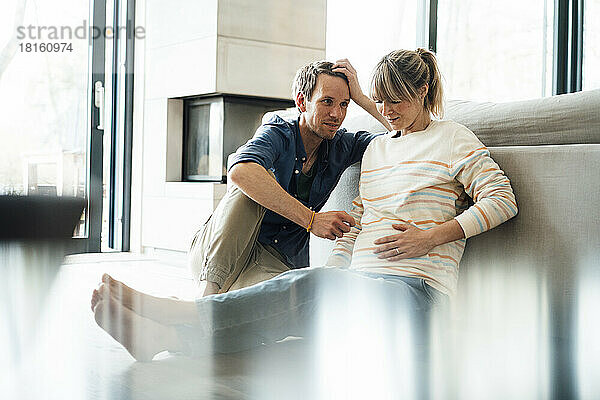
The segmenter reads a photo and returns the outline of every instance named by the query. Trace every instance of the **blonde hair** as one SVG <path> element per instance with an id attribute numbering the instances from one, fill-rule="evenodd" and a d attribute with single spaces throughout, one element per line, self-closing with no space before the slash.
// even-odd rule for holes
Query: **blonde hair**
<path id="1" fill-rule="evenodd" d="M 443 117 L 443 92 L 440 73 L 434 53 L 424 49 L 420 48 L 415 51 L 407 50 L 399 50 L 393 51 L 382 58 L 376 66 L 371 76 L 369 96 L 375 101 L 412 101 L 420 97 L 420 90 L 427 83 L 428 91 L 424 99 L 424 107 L 433 115 L 439 118 Z"/>

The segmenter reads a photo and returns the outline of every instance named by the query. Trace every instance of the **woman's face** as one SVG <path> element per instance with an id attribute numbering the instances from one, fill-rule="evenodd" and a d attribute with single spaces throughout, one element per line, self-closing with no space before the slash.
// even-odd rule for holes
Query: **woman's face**
<path id="1" fill-rule="evenodd" d="M 395 131 L 413 130 L 412 128 L 415 124 L 420 122 L 424 108 L 423 101 L 421 98 L 417 98 L 410 101 L 405 101 L 393 102 L 385 100 L 376 102 L 377 110 L 388 122 Z"/>

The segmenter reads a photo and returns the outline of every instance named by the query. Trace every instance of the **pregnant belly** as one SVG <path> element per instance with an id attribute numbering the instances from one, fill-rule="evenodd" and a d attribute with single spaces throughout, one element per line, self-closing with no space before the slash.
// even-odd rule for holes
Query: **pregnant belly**
<path id="1" fill-rule="evenodd" d="M 352 264 L 357 266 L 364 267 L 368 266 L 373 267 L 389 266 L 389 262 L 385 260 L 377 258 L 377 254 L 373 253 L 378 246 L 374 244 L 375 240 L 388 236 L 398 234 L 400 232 L 392 228 L 390 223 L 385 226 L 363 228 L 357 237 L 354 248 L 352 260 Z"/>

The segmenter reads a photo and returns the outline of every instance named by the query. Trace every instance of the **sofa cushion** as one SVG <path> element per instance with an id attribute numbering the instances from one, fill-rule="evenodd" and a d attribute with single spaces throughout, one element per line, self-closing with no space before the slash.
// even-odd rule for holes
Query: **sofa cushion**
<path id="1" fill-rule="evenodd" d="M 542 275 L 551 282 L 569 280 L 574 284 L 580 274 L 597 267 L 600 256 L 600 207 L 596 204 L 600 194 L 600 181 L 598 174 L 600 167 L 600 145 L 564 145 L 562 146 L 514 147 L 490 148 L 491 155 L 503 169 L 511 181 L 520 213 L 514 218 L 492 230 L 468 240 L 461 266 L 461 274 L 468 274 L 474 270 L 503 268 L 508 271 L 512 268 L 533 271 L 537 275 Z"/>
<path id="2" fill-rule="evenodd" d="M 532 100 L 503 103 L 482 103 L 466 101 L 449 101 L 446 107 L 445 118 L 455 121 L 464 125 L 474 132 L 487 147 L 502 146 L 525 145 L 581 144 L 600 143 L 600 90 L 593 90 Z"/>

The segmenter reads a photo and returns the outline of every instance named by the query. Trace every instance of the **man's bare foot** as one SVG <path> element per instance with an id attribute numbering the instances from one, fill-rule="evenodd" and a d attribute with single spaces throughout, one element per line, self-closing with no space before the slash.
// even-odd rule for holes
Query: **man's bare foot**
<path id="1" fill-rule="evenodd" d="M 182 345 L 179 339 L 175 328 L 163 325 L 152 320 L 141 316 L 130 310 L 114 299 L 110 298 L 103 298 L 96 302 L 93 310 L 97 324 L 108 333 L 123 346 L 137 361 L 151 361 L 154 356 L 159 353 L 166 350 L 175 351 L 181 351 Z"/>
<path id="2" fill-rule="evenodd" d="M 172 298 L 162 298 L 149 295 L 138 291 L 113 278 L 109 274 L 104 274 L 102 278 L 102 283 L 98 289 L 93 291 L 91 303 L 93 309 L 98 302 L 103 299 L 111 298 L 143 317 L 151 319 L 165 325 L 171 325 L 197 322 L 197 311 L 194 301 L 184 301 Z"/>

